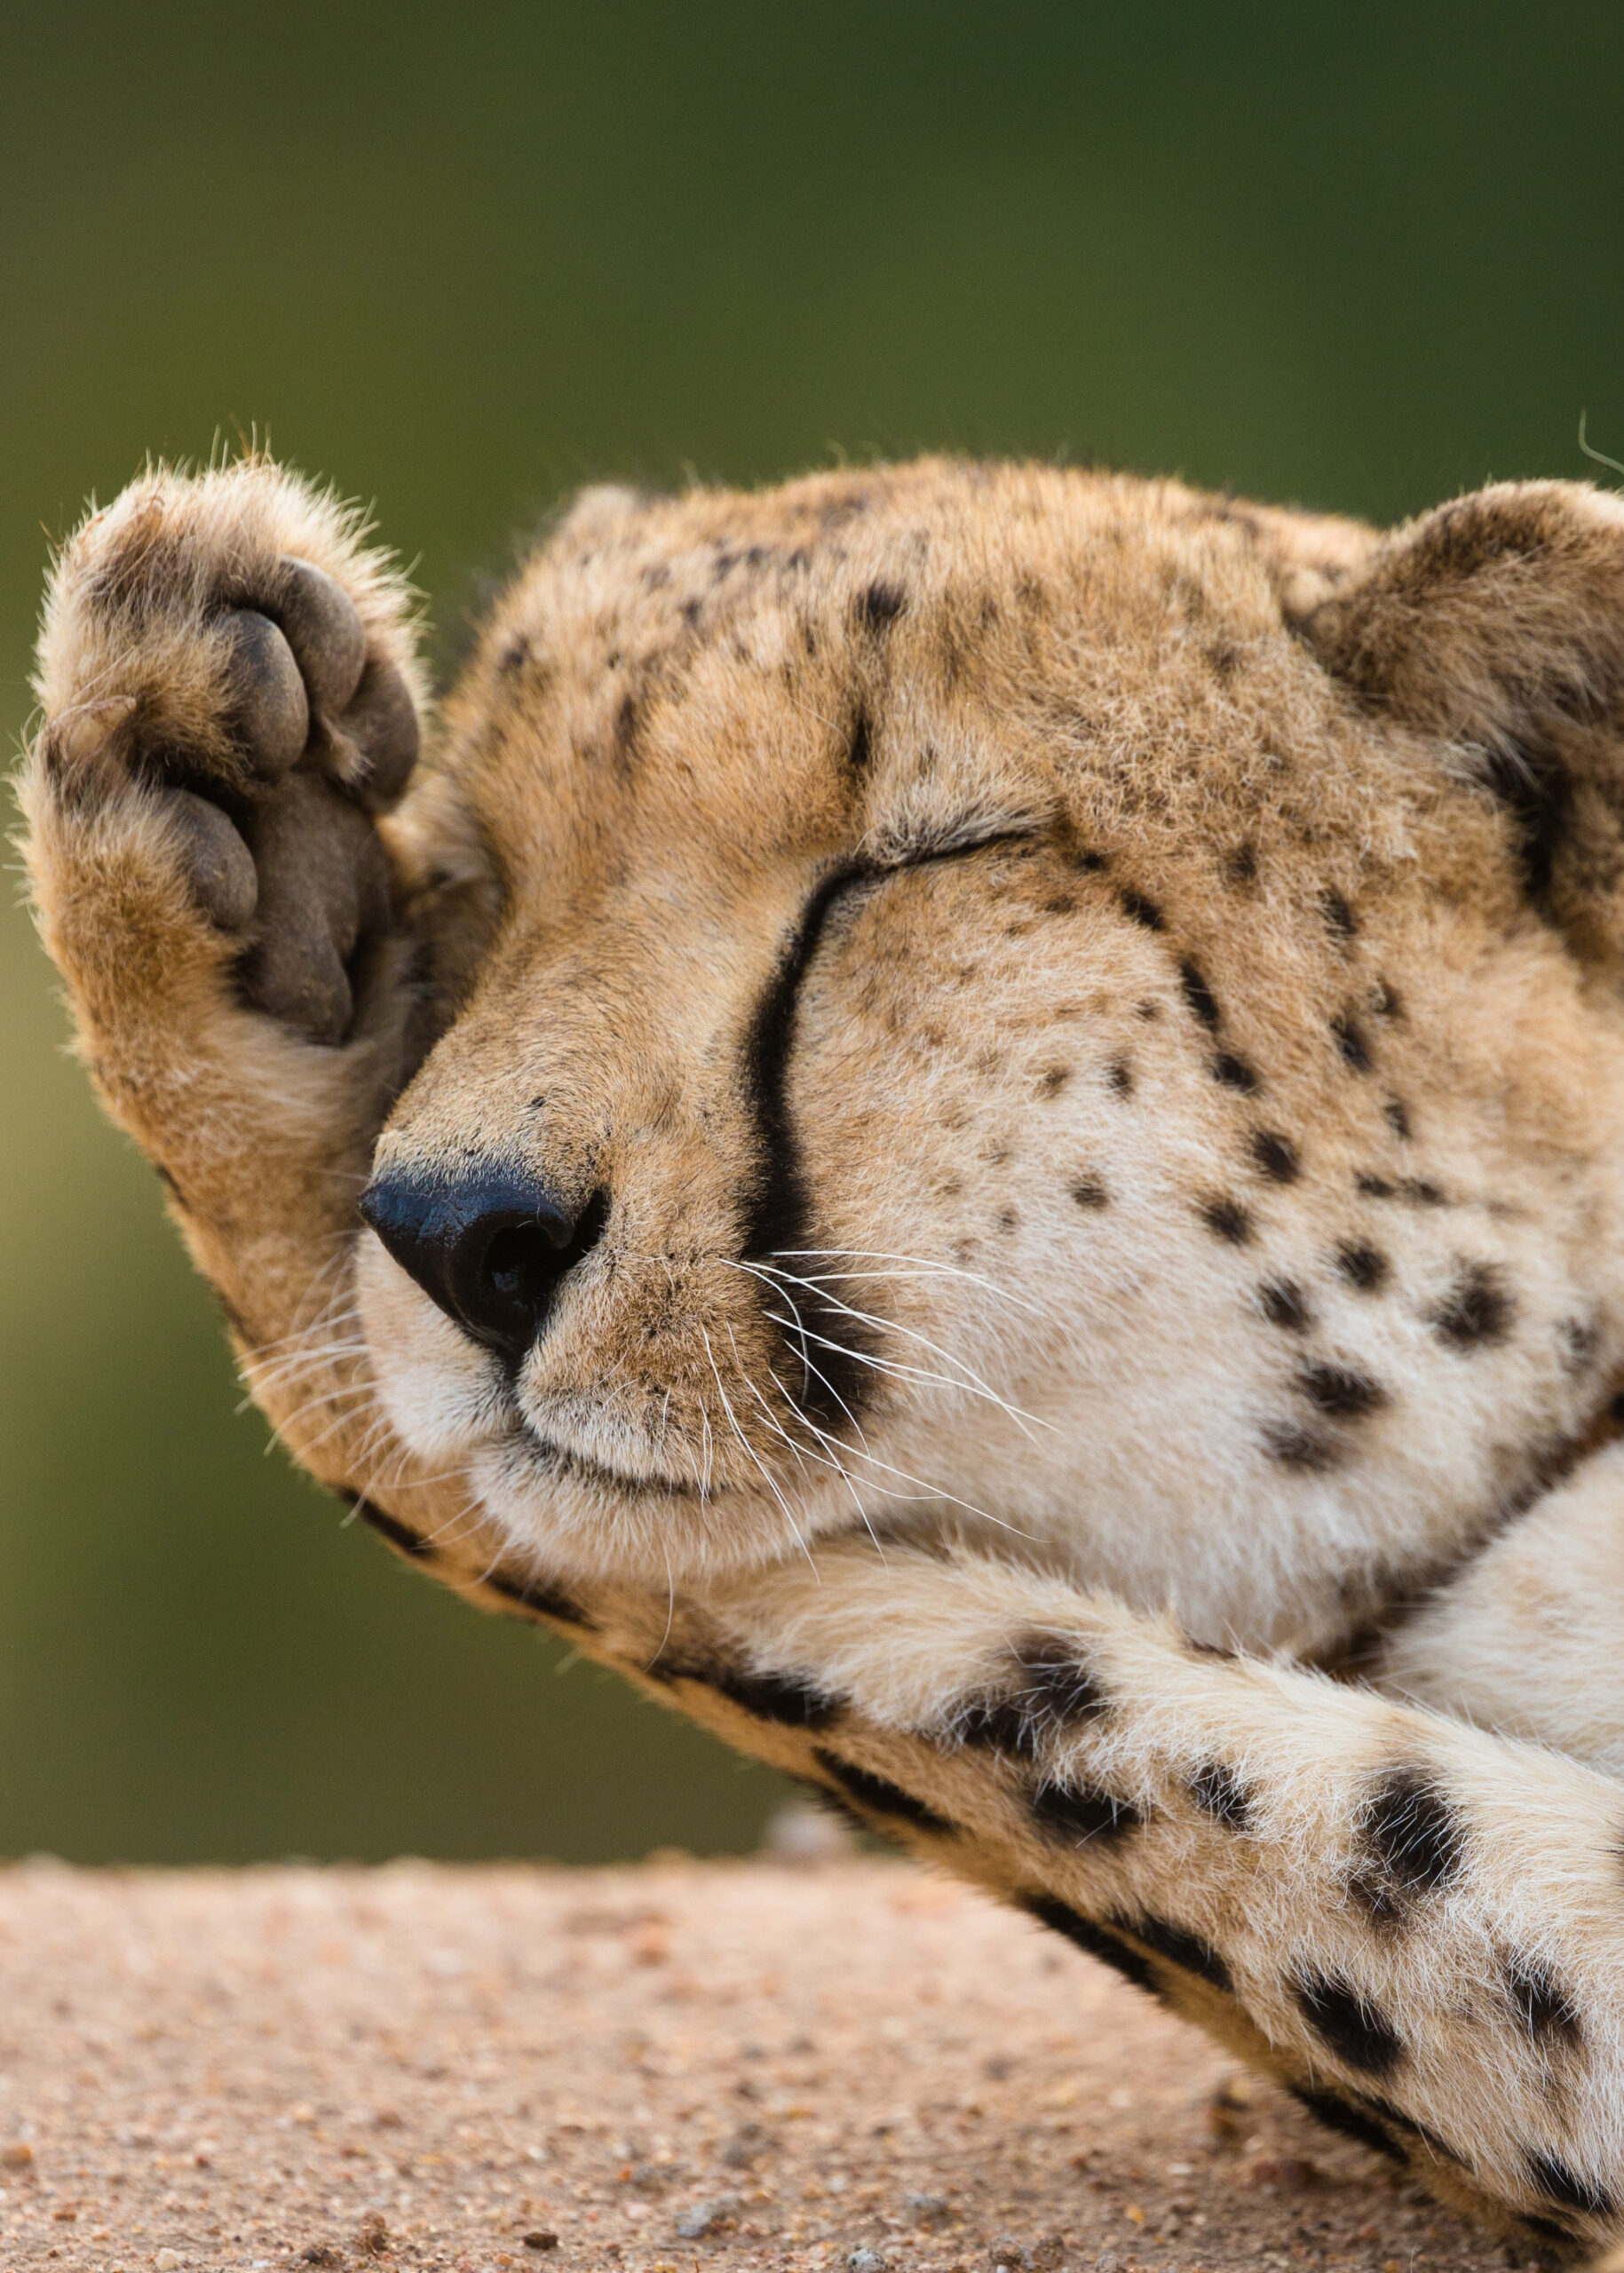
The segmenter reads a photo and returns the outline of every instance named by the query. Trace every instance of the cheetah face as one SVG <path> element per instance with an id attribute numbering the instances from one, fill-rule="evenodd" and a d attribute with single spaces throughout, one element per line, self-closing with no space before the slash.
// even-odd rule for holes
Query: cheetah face
<path id="1" fill-rule="evenodd" d="M 554 1562 L 663 1575 L 779 1555 L 830 1528 L 891 1527 L 925 1509 L 1012 1537 L 1007 1472 L 1022 1457 L 1034 1496 L 1059 1502 L 1068 1461 L 1063 1353 L 1121 1267 L 1097 1236 L 1106 1204 L 1102 1151 L 1133 1079 L 1133 1043 L 1173 1007 L 1148 934 L 1126 929 L 1092 851 L 1074 842 L 1042 771 L 988 752 L 906 748 L 883 787 L 885 706 L 797 704 L 764 733 L 747 682 L 694 725 L 649 707 L 635 757 L 608 779 L 560 733 L 565 702 L 547 694 L 524 713 L 524 770 L 479 780 L 474 804 L 500 868 L 504 913 L 471 995 L 399 1107 L 377 1152 L 361 1279 L 368 1335 L 393 1423 L 419 1455 L 465 1465 L 480 1502 Z"/>
<path id="2" fill-rule="evenodd" d="M 672 1580 L 783 1556 L 831 1530 L 954 1532 L 1177 1608 L 1197 1632 L 1271 1639 L 1344 1620 L 1361 1586 L 1447 1552 L 1532 1445 L 1573 1421 L 1573 1334 L 1604 1339 L 1593 1207 L 1548 1165 L 1552 1111 L 1574 1145 L 1594 1143 L 1612 1073 L 1553 1103 L 1516 1069 L 1574 994 L 1550 932 L 1515 920 L 1522 891 L 1505 813 L 1416 759 L 1422 737 L 1354 701 L 1296 632 L 1368 540 L 1335 527 L 1286 574 L 1241 518 L 1175 488 L 1036 471 L 932 468 L 808 482 L 764 497 L 588 498 L 503 604 L 455 707 L 428 836 L 482 847 L 491 907 L 430 1051 L 377 1144 L 360 1273 L 361 1319 L 383 1399 L 399 1437 L 550 1568 Z"/>

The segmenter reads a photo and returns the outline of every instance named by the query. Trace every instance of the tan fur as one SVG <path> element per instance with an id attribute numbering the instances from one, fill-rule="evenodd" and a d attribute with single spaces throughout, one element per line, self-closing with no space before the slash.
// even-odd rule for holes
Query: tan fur
<path id="1" fill-rule="evenodd" d="M 231 609 L 266 608 L 282 558 L 325 568 L 422 706 L 404 592 L 333 503 L 260 459 L 197 480 L 154 473 L 72 539 L 54 573 L 40 651 L 43 725 L 22 781 L 36 901 L 103 1097 L 167 1173 L 192 1252 L 223 1296 L 253 1390 L 298 1456 L 448 1584 L 551 1622 L 683 1708 L 1073 1933 L 1487 2213 L 1596 2243 L 1624 2229 L 1624 1701 L 1610 1395 L 1624 1366 L 1624 511 L 1569 484 L 1485 490 L 1391 535 L 1113 477 L 939 462 L 807 479 L 764 495 L 587 493 L 495 609 L 404 806 L 379 824 L 394 883 L 389 931 L 355 950 L 345 1039 L 314 1043 L 243 996 L 264 934 L 205 913 L 179 792 L 201 790 L 251 839 L 265 799 L 223 677 Z M 437 1307 L 353 1214 L 368 1178 L 469 1176 L 472 1162 L 528 1176 L 571 1219 L 603 1196 L 607 1221 L 513 1373 Z M 364 801 L 366 765 L 319 719 L 306 765 Z"/>

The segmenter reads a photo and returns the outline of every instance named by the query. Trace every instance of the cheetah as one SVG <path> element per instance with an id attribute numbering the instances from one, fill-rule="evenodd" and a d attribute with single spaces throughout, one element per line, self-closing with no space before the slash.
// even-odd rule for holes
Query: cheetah
<path id="1" fill-rule="evenodd" d="M 1624 503 L 1584 485 L 1532 481 L 1467 495 L 1392 532 L 1103 472 L 940 460 L 812 476 L 760 494 L 584 492 L 517 574 L 443 704 L 431 701 L 412 593 L 337 498 L 258 455 L 194 475 L 158 466 L 80 526 L 52 564 L 20 791 L 34 903 L 101 1099 L 151 1158 L 258 1402 L 293 1454 L 412 1564 L 479 1604 L 532 1620 L 936 1864 L 983 1884 L 1272 2072 L 1316 2115 L 1514 2236 L 1595 2251 L 1624 2230 Z"/>

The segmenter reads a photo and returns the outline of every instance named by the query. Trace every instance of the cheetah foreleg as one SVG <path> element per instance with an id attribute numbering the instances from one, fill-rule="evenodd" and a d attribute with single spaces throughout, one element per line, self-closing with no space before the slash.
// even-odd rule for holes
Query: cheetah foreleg
<path id="1" fill-rule="evenodd" d="M 1120 1604 L 986 1560 L 839 1548 L 682 1606 L 669 1634 L 666 1604 L 605 1606 L 587 1646 L 638 1672 L 734 1742 L 825 1787 L 871 1825 L 1019 1904 L 1276 2073 L 1323 2119 L 1399 2158 L 1445 2198 L 1549 2239 L 1598 2245 L 1624 2232 L 1624 1795 L 1606 1778 L 1556 1754 L 1278 1663 L 1212 1656 Z"/>

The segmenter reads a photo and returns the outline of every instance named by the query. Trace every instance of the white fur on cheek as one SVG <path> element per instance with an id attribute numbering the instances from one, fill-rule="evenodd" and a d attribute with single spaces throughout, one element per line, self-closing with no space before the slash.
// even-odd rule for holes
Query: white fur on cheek
<path id="1" fill-rule="evenodd" d="M 463 1457 L 511 1423 L 496 1360 L 479 1348 L 436 1308 L 387 1253 L 375 1234 L 363 1233 L 357 1258 L 357 1290 L 364 1331 L 381 1400 L 396 1433 L 417 1457 L 436 1460 Z"/>

